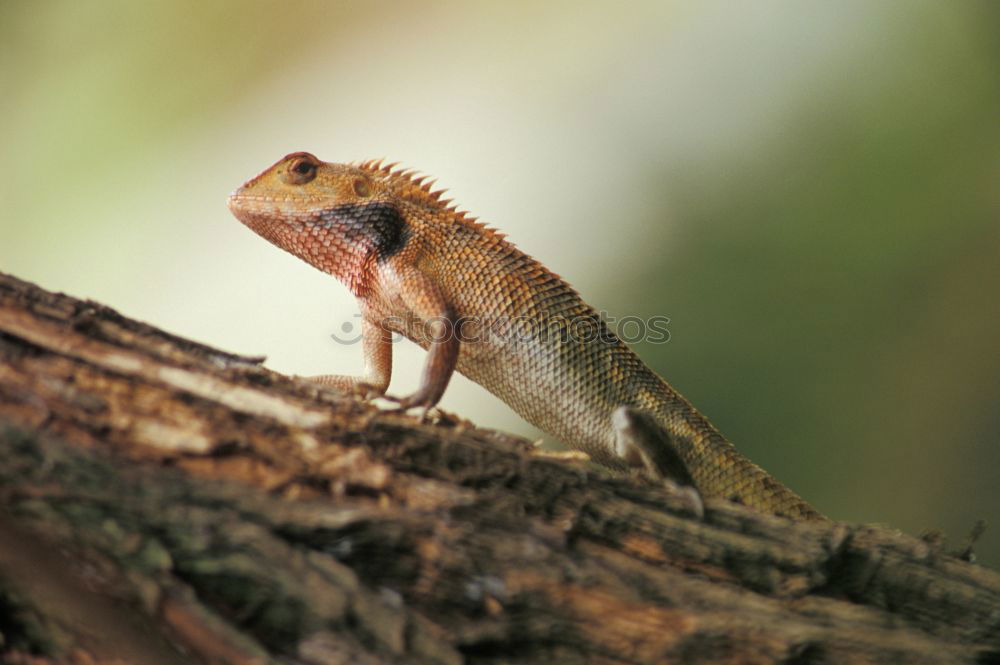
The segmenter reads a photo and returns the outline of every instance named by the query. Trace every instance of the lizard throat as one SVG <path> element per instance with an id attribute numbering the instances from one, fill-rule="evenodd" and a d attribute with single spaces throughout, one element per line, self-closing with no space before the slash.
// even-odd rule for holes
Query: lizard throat
<path id="1" fill-rule="evenodd" d="M 358 297 L 366 292 L 375 264 L 383 262 L 401 251 L 406 245 L 411 235 L 410 229 L 396 207 L 388 202 L 347 203 L 320 209 L 284 210 L 274 203 L 264 203 L 235 196 L 230 199 L 229 206 L 235 216 L 245 225 L 266 240 L 340 280 Z"/>

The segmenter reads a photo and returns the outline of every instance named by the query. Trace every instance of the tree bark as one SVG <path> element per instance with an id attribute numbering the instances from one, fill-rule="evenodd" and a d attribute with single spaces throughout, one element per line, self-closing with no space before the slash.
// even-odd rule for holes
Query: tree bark
<path id="1" fill-rule="evenodd" d="M 426 423 L 261 368 L 261 361 L 209 348 L 129 319 L 102 305 L 54 294 L 0 273 L 0 663 L 144 664 L 623 663 L 1000 663 L 1000 575 L 950 555 L 941 546 L 881 527 L 826 523 L 797 523 L 710 498 L 700 521 L 684 498 L 640 478 L 616 477 L 582 463 L 533 455 L 528 442 L 442 414 Z"/>

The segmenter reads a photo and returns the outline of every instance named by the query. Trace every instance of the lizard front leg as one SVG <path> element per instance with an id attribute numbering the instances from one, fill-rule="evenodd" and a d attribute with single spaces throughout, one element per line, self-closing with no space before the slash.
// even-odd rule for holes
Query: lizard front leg
<path id="1" fill-rule="evenodd" d="M 428 351 L 419 386 L 416 392 L 400 400 L 400 409 L 422 407 L 425 413 L 439 402 L 457 365 L 460 345 L 455 312 L 430 277 L 416 269 L 400 275 L 398 293 L 403 294 L 403 301 L 408 311 L 414 315 L 419 324 L 418 336 L 426 345 Z"/>
<path id="2" fill-rule="evenodd" d="M 383 322 L 366 313 L 362 313 L 361 327 L 365 373 L 361 376 L 337 375 L 323 375 L 307 377 L 311 381 L 336 390 L 358 394 L 367 400 L 384 395 L 390 382 L 392 367 L 392 333 L 384 326 Z"/>

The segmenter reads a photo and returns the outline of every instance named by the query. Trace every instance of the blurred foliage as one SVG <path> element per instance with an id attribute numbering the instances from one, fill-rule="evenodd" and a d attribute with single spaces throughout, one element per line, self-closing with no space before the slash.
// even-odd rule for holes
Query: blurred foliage
<path id="1" fill-rule="evenodd" d="M 668 234 L 675 248 L 666 264 L 644 266 L 635 283 L 645 312 L 671 312 L 673 344 L 644 350 L 727 433 L 740 432 L 739 445 L 780 478 L 812 469 L 802 481 L 814 502 L 844 520 L 877 521 L 890 509 L 911 533 L 947 523 L 954 538 L 964 536 L 977 518 L 997 519 L 1000 501 L 1000 167 L 1000 21 L 999 4 L 959 5 L 967 12 L 955 12 L 956 5 L 918 5 L 856 75 L 835 86 L 817 87 L 788 109 L 781 137 L 762 152 L 733 149 L 721 171 L 716 161 L 648 174 L 649 181 L 669 183 L 664 208 L 681 221 L 681 231 Z M 995 566 L 1000 537 L 994 532 L 981 548 Z M 794 461 L 774 451 L 795 450 Z"/>

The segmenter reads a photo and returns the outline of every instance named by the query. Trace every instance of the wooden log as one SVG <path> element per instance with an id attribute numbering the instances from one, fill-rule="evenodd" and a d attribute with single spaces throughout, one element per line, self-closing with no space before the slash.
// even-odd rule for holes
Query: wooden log
<path id="1" fill-rule="evenodd" d="M 103 305 L 55 294 L 0 273 L 0 663 L 146 664 L 535 663 L 1000 663 L 1000 575 L 950 555 L 941 546 L 881 527 L 791 522 L 720 500 L 708 500 L 703 521 L 694 516 L 685 498 L 639 478 L 615 477 L 582 463 L 533 455 L 528 442 L 442 414 L 426 423 L 261 368 L 260 361 L 212 349 L 124 317 Z"/>

